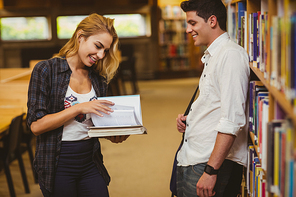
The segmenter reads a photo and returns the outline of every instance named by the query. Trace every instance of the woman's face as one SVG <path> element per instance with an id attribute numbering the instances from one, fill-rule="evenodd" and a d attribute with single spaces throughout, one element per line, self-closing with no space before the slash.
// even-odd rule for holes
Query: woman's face
<path id="1" fill-rule="evenodd" d="M 90 67 L 97 61 L 104 58 L 105 54 L 109 50 L 113 40 L 112 36 L 109 33 L 105 32 L 101 32 L 99 33 L 91 36 L 86 39 L 85 37 L 81 36 L 78 38 L 80 43 L 78 51 L 78 56 L 81 62 L 82 63 L 86 66 Z"/>

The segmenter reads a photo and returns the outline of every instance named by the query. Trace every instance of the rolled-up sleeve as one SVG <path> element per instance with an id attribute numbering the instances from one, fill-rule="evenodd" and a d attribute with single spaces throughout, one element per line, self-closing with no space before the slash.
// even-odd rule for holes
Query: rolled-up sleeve
<path id="1" fill-rule="evenodd" d="M 248 63 L 248 56 L 241 53 L 236 50 L 230 50 L 226 53 L 230 53 L 224 56 L 223 62 L 219 78 L 220 82 L 221 100 L 221 116 L 218 124 L 215 130 L 222 133 L 229 134 L 237 136 L 237 135 L 240 130 L 246 123 L 246 116 L 245 114 L 247 97 L 249 77 L 250 73 Z"/>
<path id="2" fill-rule="evenodd" d="M 27 115 L 27 123 L 29 127 L 32 123 L 32 122 L 36 121 L 44 116 L 49 113 L 48 112 L 47 107 L 49 102 L 50 94 L 49 69 L 44 60 L 41 62 L 37 63 L 32 72 L 28 90 Z"/>

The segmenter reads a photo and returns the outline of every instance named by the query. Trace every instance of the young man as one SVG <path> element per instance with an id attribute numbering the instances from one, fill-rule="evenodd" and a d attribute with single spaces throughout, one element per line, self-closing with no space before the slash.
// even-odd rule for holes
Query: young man
<path id="1" fill-rule="evenodd" d="M 178 153 L 177 158 L 178 162 L 177 173 L 177 196 L 180 197 L 198 196 L 202 197 L 213 196 L 236 197 L 239 192 L 242 176 L 243 166 L 246 166 L 247 158 L 247 129 L 246 124 L 247 120 L 246 113 L 247 93 L 250 74 L 248 56 L 245 50 L 230 39 L 226 29 L 226 19 L 227 15 L 225 5 L 219 0 L 189 0 L 181 3 L 181 7 L 186 14 L 187 26 L 186 32 L 192 36 L 194 41 L 194 46 L 206 46 L 207 48 L 202 59 L 204 67 L 200 80 L 199 85 L 200 92 L 198 97 L 192 105 L 188 117 L 180 113 L 177 118 L 177 128 L 179 132 L 185 132 L 184 141 L 182 147 Z M 187 124 L 182 123 L 185 119 Z"/>

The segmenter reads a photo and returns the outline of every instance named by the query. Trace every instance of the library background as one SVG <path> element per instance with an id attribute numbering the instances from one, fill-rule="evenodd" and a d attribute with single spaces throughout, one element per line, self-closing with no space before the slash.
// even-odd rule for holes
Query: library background
<path id="1" fill-rule="evenodd" d="M 81 17 L 93 12 L 116 18 L 121 22 L 116 27 L 120 37 L 120 47 L 122 59 L 122 69 L 118 78 L 123 81 L 130 80 L 134 83 L 133 93 L 137 93 L 136 80 L 166 79 L 190 77 L 199 77 L 203 67 L 200 59 L 205 48 L 193 46 L 192 38 L 186 34 L 186 22 L 184 13 L 179 8 L 180 0 L 120 0 L 108 1 L 84 0 L 82 5 L 80 0 L 0 0 L 1 31 L 0 36 L 0 67 L 1 105 L 11 101 L 9 90 L 14 86 L 8 82 L 17 78 L 26 81 L 36 61 L 50 58 L 60 47 L 64 45 Z M 296 95 L 296 58 L 296 2 L 292 0 L 224 0 L 228 13 L 228 31 L 232 39 L 246 49 L 250 57 L 251 78 L 249 96 L 249 142 L 248 165 L 244 174 L 241 196 L 271 196 L 296 197 Z M 18 95 L 13 95 L 21 98 L 26 97 L 27 84 L 17 85 Z M 113 94 L 120 94 L 125 93 L 124 88 L 118 88 L 118 84 L 114 84 Z M 25 100 L 14 98 L 16 103 L 22 106 L 26 104 Z M 74 26 L 65 31 L 69 23 L 74 21 Z M 13 31 L 24 31 L 15 35 Z M 38 28 L 29 25 L 38 24 Z M 16 22 L 20 21 L 21 25 Z"/>

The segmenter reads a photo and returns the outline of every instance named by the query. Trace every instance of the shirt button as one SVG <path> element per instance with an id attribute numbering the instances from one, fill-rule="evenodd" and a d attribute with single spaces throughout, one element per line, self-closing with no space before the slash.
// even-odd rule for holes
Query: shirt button
<path id="1" fill-rule="evenodd" d="M 186 124 L 187 127 L 189 127 L 189 124 Z"/>
<path id="2" fill-rule="evenodd" d="M 187 139 L 185 139 L 185 142 L 187 142 Z"/>
<path id="3" fill-rule="evenodd" d="M 206 77 L 206 74 L 203 76 Z"/>
<path id="4" fill-rule="evenodd" d="M 192 108 L 189 110 L 192 111 Z"/>

